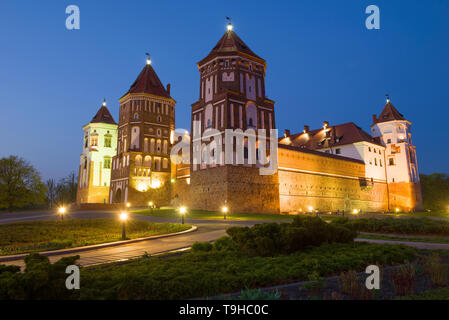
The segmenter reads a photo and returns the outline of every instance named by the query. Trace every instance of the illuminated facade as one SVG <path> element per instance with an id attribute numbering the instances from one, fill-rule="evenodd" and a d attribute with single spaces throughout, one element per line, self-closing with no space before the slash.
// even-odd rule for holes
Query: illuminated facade
<path id="1" fill-rule="evenodd" d="M 149 57 L 147 63 L 126 94 L 119 100 L 120 104 L 117 143 L 117 153 L 112 160 L 112 170 L 110 194 L 110 203 L 124 203 L 129 202 L 133 205 L 147 205 L 149 201 L 153 201 L 159 205 L 168 205 L 170 201 L 171 164 L 169 156 L 172 144 L 172 139 L 175 123 L 175 102 L 170 96 L 170 83 L 165 89 L 151 64 Z"/>
<path id="2" fill-rule="evenodd" d="M 79 177 L 77 195 L 77 203 L 109 203 L 109 190 L 111 178 L 111 172 L 112 158 L 116 155 L 117 147 L 117 125 L 106 106 L 106 101 L 103 104 L 90 123 L 83 127 L 84 136 L 83 141 L 83 151 L 80 156 Z"/>

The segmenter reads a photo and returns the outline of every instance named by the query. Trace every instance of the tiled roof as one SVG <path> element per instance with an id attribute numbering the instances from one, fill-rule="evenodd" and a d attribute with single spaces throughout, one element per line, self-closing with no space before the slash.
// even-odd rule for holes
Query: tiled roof
<path id="1" fill-rule="evenodd" d="M 131 86 L 128 93 L 146 93 L 167 98 L 171 97 L 162 84 L 159 78 L 151 65 L 152 64 L 147 64 L 143 69 L 135 81 Z"/>
<path id="2" fill-rule="evenodd" d="M 203 61 L 207 60 L 212 57 L 216 55 L 234 53 L 243 53 L 249 55 L 258 59 L 263 60 L 250 49 L 237 35 L 234 31 L 228 30 L 222 37 L 208 55 L 207 57 L 202 60 Z"/>
<path id="3" fill-rule="evenodd" d="M 381 145 L 379 138 L 374 138 L 369 134 L 352 122 L 347 123 L 334 126 L 329 126 L 325 131 L 323 128 L 309 131 L 308 133 L 303 133 L 303 132 L 291 135 L 286 138 L 283 137 L 279 139 L 280 143 L 315 150 L 350 144 L 358 142 L 365 141 L 376 144 Z"/>
<path id="4" fill-rule="evenodd" d="M 116 123 L 113 118 L 106 106 L 103 105 L 98 111 L 91 121 L 91 123 L 101 123 L 116 124 Z"/>
<path id="5" fill-rule="evenodd" d="M 398 120 L 406 120 L 402 114 L 389 102 L 388 102 L 379 116 L 376 120 L 375 123 L 379 123 L 384 122 Z"/>

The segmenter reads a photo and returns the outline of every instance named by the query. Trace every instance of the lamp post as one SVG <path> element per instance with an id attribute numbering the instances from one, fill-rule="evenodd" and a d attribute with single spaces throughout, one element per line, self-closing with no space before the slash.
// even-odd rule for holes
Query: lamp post
<path id="1" fill-rule="evenodd" d="M 224 220 L 226 220 L 226 216 L 229 210 L 229 209 L 226 205 L 222 207 L 221 210 L 222 211 L 224 216 Z"/>
<path id="2" fill-rule="evenodd" d="M 148 204 L 151 210 L 151 215 L 153 212 L 153 210 L 154 204 L 151 200 Z"/>
<path id="3" fill-rule="evenodd" d="M 131 203 L 127 202 L 126 205 L 127 208 L 130 208 L 131 207 Z"/>
<path id="4" fill-rule="evenodd" d="M 122 240 L 126 240 L 126 221 L 128 218 L 128 213 L 126 212 L 122 212 L 120 215 L 120 219 L 122 222 Z"/>
<path id="5" fill-rule="evenodd" d="M 59 208 L 58 211 L 59 214 L 61 218 L 61 220 L 64 220 L 64 215 L 66 212 L 66 208 L 63 206 Z"/>
<path id="6" fill-rule="evenodd" d="M 180 215 L 181 213 L 182 220 L 182 224 L 184 224 L 184 215 L 186 214 L 187 210 L 188 209 L 184 206 L 181 206 L 179 209 Z"/>

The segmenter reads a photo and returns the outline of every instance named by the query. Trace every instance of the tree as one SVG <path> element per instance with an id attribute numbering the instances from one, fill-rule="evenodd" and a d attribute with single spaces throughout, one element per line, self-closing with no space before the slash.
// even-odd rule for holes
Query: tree
<path id="1" fill-rule="evenodd" d="M 75 173 L 71 172 L 67 177 L 60 179 L 56 187 L 56 202 L 60 204 L 65 204 L 72 203 L 76 201 L 77 183 L 77 179 Z"/>
<path id="2" fill-rule="evenodd" d="M 46 190 L 45 186 L 42 182 L 39 172 L 30 164 L 22 158 L 15 156 L 10 156 L 9 158 L 0 158 L 0 207 L 7 207 L 9 212 L 15 207 L 22 207 L 33 204 L 40 204 L 44 203 Z"/>
<path id="3" fill-rule="evenodd" d="M 423 201 L 424 208 L 437 211 L 447 211 L 449 204 L 449 175 L 440 173 L 436 173 L 428 175 L 421 174 L 420 177 L 422 193 Z"/>
<path id="4" fill-rule="evenodd" d="M 56 198 L 57 194 L 57 187 L 55 182 L 54 179 L 48 179 L 45 184 L 46 185 L 47 193 L 46 192 L 47 199 L 49 206 L 49 208 L 52 208 Z"/>

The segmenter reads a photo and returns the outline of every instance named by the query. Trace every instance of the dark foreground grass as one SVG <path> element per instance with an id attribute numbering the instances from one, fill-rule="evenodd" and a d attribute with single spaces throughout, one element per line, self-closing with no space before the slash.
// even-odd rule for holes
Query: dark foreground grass
<path id="1" fill-rule="evenodd" d="M 418 294 L 398 298 L 398 300 L 449 300 L 449 287 L 445 287 L 441 288 L 433 289 L 422 292 Z"/>
<path id="2" fill-rule="evenodd" d="M 232 212 L 226 215 L 226 220 L 243 221 L 247 220 L 258 221 L 284 221 L 288 222 L 292 220 L 293 216 L 288 215 L 274 214 L 263 214 L 241 213 L 232 213 Z M 216 211 L 194 210 L 188 210 L 188 211 L 185 217 L 187 219 L 194 219 L 217 220 L 224 220 L 224 216 L 223 213 Z M 159 217 L 180 218 L 180 216 L 176 209 L 164 209 L 138 209 L 131 212 L 143 215 L 150 216 Z"/>
<path id="3" fill-rule="evenodd" d="M 79 299 L 182 299 L 211 296 L 248 289 L 306 280 L 315 280 L 321 277 L 336 275 L 345 270 L 362 270 L 369 264 L 389 265 L 414 260 L 417 251 L 413 248 L 396 245 L 384 245 L 361 243 L 353 244 L 330 244 L 308 249 L 294 254 L 271 257 L 250 257 L 234 251 L 220 251 L 216 249 L 206 252 L 190 252 L 180 257 L 164 258 L 149 257 L 138 259 L 130 264 L 98 267 L 83 269 L 81 275 L 82 282 L 81 287 L 72 298 Z"/>
<path id="4" fill-rule="evenodd" d="M 26 222 L 0 225 L 0 255 L 10 255 L 24 253 L 53 250 L 97 244 L 121 240 L 121 222 L 115 219 L 72 219 L 61 221 L 48 221 Z M 181 231 L 189 229 L 192 226 L 167 223 L 150 223 L 145 221 L 133 220 L 128 220 L 126 228 L 127 234 L 127 238 L 131 239 Z"/>

